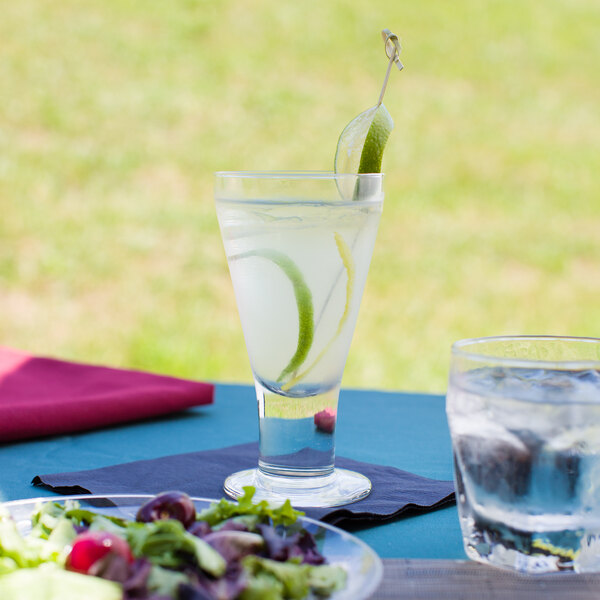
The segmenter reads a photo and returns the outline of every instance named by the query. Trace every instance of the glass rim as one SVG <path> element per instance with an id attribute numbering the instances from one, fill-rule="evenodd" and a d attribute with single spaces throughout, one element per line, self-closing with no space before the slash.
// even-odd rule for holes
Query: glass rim
<path id="1" fill-rule="evenodd" d="M 600 338 L 577 336 L 545 335 L 500 335 L 494 336 L 462 339 L 453 343 L 451 349 L 452 356 L 463 358 L 473 361 L 491 363 L 511 367 L 535 367 L 546 368 L 550 367 L 576 370 L 587 369 L 600 369 L 600 350 L 598 359 L 556 359 L 505 357 L 492 354 L 485 354 L 475 351 L 476 345 L 492 342 L 521 342 L 552 341 L 597 344 L 600 348 Z M 463 347 L 475 347 L 471 350 L 467 350 Z"/>
<path id="2" fill-rule="evenodd" d="M 385 173 L 336 173 L 332 171 L 308 170 L 270 170 L 262 171 L 242 170 L 240 171 L 217 171 L 214 173 L 215 177 L 224 179 L 229 178 L 258 179 L 317 179 L 331 180 L 340 179 L 354 178 L 365 179 L 383 179 Z"/>

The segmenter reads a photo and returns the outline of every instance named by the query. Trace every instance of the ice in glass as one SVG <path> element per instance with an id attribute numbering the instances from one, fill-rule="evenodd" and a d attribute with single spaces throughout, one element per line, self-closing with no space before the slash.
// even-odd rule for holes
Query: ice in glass
<path id="1" fill-rule="evenodd" d="M 531 573 L 565 570 L 600 571 L 600 340 L 580 338 L 528 337 L 507 337 L 463 341 L 454 344 L 447 399 L 447 412 L 454 450 L 457 502 L 465 549 L 469 557 L 481 562 Z"/>

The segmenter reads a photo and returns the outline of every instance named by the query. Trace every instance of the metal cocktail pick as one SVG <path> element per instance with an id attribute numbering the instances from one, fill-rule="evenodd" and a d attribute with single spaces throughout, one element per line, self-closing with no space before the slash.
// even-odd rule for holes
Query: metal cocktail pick
<path id="1" fill-rule="evenodd" d="M 399 39 L 397 35 L 393 33 L 388 29 L 384 29 L 381 33 L 385 46 L 385 51 L 386 55 L 389 59 L 388 65 L 384 80 L 377 105 L 378 106 L 382 104 L 383 99 L 391 70 L 392 65 L 396 63 L 398 70 L 403 70 L 403 65 L 398 57 L 401 51 L 401 47 Z"/>

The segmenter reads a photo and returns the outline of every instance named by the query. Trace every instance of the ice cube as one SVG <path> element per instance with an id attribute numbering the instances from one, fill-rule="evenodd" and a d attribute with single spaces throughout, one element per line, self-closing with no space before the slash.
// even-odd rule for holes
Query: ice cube
<path id="1" fill-rule="evenodd" d="M 583 370 L 578 372 L 573 377 L 579 381 L 583 381 L 590 384 L 595 385 L 599 394 L 600 392 L 600 371 L 595 369 L 591 369 L 587 370 Z"/>
<path id="2" fill-rule="evenodd" d="M 497 495 L 501 500 L 510 501 L 517 497 L 525 495 L 529 489 L 532 466 L 535 454 L 539 445 L 534 436 L 529 431 L 521 431 L 518 435 L 496 425 L 494 429 L 495 435 L 491 436 L 489 429 L 482 435 L 473 434 L 461 436 L 455 443 L 455 451 L 466 476 L 466 483 L 470 480 L 485 491 Z"/>

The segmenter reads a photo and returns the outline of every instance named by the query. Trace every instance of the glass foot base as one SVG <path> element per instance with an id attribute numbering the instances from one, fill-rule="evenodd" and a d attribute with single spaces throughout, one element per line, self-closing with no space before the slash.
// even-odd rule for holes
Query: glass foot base
<path id="1" fill-rule="evenodd" d="M 225 480 L 224 489 L 229 496 L 235 499 L 245 494 L 243 488 L 247 486 L 253 486 L 256 490 L 254 500 L 265 500 L 277 503 L 281 503 L 289 499 L 294 507 L 329 507 L 352 503 L 368 496 L 371 490 L 371 482 L 367 477 L 352 471 L 336 468 L 330 475 L 315 477 L 290 477 L 266 475 L 257 469 L 251 469 L 238 472 L 231 475 Z"/>

